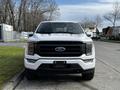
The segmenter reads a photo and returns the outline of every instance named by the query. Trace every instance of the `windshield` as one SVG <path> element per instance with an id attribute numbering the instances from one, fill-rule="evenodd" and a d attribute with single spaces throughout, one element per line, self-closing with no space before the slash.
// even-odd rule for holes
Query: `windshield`
<path id="1" fill-rule="evenodd" d="M 79 34 L 83 33 L 83 31 L 79 24 L 75 23 L 42 23 L 36 32 L 37 33 L 49 34 L 52 33 L 66 33 L 75 34 Z"/>

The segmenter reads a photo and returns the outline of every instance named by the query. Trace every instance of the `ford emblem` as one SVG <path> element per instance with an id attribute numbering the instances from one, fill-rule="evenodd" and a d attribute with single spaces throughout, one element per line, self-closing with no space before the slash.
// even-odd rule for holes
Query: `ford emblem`
<path id="1" fill-rule="evenodd" d="M 63 52 L 67 49 L 64 47 L 57 47 L 56 46 L 55 51 L 59 52 Z"/>

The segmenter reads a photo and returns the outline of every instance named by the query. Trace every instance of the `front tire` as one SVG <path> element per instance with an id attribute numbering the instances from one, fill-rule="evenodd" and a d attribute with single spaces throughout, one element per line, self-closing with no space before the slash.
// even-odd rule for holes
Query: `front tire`
<path id="1" fill-rule="evenodd" d="M 92 80 L 94 76 L 95 69 L 93 69 L 82 73 L 82 79 L 85 80 Z"/>

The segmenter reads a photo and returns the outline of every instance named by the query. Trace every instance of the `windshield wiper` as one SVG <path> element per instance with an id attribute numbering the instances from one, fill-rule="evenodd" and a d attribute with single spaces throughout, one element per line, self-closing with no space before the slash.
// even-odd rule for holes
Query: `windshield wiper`
<path id="1" fill-rule="evenodd" d="M 64 33 L 73 34 L 75 33 L 69 32 L 52 32 L 55 33 Z"/>
<path id="2" fill-rule="evenodd" d="M 79 33 L 67 32 L 36 32 L 42 34 L 47 34 L 58 33 L 62 33 L 65 34 L 63 33 L 73 34 L 77 34 Z"/>

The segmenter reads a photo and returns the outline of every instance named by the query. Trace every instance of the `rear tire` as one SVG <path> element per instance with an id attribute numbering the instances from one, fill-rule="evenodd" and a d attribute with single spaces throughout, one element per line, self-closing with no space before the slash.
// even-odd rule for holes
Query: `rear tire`
<path id="1" fill-rule="evenodd" d="M 82 73 L 82 79 L 85 80 L 92 80 L 94 76 L 95 69 L 93 69 Z"/>
<path id="2" fill-rule="evenodd" d="M 31 80 L 35 79 L 36 76 L 34 71 L 27 69 L 25 69 L 25 78 L 26 76 L 27 80 Z"/>

